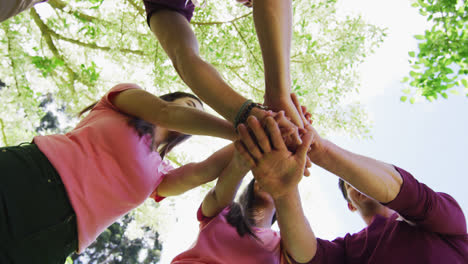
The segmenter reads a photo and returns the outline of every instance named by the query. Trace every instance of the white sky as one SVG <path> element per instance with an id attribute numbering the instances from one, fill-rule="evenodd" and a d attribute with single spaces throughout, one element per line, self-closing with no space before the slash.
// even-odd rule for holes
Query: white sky
<path id="1" fill-rule="evenodd" d="M 349 150 L 397 165 L 409 171 L 419 180 L 435 190 L 449 193 L 457 200 L 466 214 L 468 210 L 468 196 L 465 191 L 468 186 L 468 174 L 466 170 L 468 161 L 468 99 L 463 96 L 450 95 L 448 100 L 444 99 L 431 103 L 422 100 L 413 105 L 399 102 L 402 86 L 400 80 L 409 72 L 408 59 L 408 51 L 415 50 L 417 43 L 413 35 L 422 33 L 428 26 L 424 18 L 420 16 L 416 8 L 410 7 L 411 1 L 405 0 L 381 1 L 363 0 L 345 1 L 339 1 L 340 12 L 348 13 L 359 13 L 371 23 L 388 28 L 388 35 L 383 44 L 374 54 L 369 57 L 362 67 L 362 86 L 360 90 L 360 99 L 367 109 L 374 123 L 372 140 L 365 141 L 347 138 L 339 135 L 329 135 L 330 140 Z M 315 166 L 312 170 L 312 176 L 301 181 L 301 194 L 306 214 L 317 236 L 326 239 L 332 239 L 350 232 L 357 232 L 365 226 L 359 215 L 350 213 L 337 188 L 337 178 Z M 163 235 L 163 252 L 160 264 L 169 264 L 173 257 L 187 249 L 197 237 L 198 229 L 195 213 L 201 201 L 194 199 L 190 193 L 178 198 L 174 198 L 177 215 L 172 218 L 178 220 L 168 226 Z M 201 144 L 197 149 L 204 149 Z"/>

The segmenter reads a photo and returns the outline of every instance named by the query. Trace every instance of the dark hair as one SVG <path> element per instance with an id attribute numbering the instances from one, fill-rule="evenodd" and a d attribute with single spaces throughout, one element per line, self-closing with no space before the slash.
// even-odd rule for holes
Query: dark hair
<path id="1" fill-rule="evenodd" d="M 344 180 L 343 181 L 340 177 L 339 180 L 338 185 L 342 193 L 342 194 L 346 201 L 349 201 L 349 198 L 348 197 L 346 188 Z"/>
<path id="2" fill-rule="evenodd" d="M 157 129 L 157 126 L 151 123 L 145 121 L 141 119 L 135 117 L 130 119 L 128 123 L 131 126 L 135 128 L 140 137 L 147 134 L 151 135 L 152 141 L 152 149 L 154 146 L 154 137 L 155 129 Z M 176 132 L 170 132 L 167 141 L 158 151 L 162 159 L 168 153 L 176 146 L 191 137 L 191 135 L 184 134 Z M 176 100 L 180 98 L 189 97 L 197 100 L 203 107 L 203 104 L 199 98 L 192 94 L 183 92 L 175 92 L 162 95 L 159 98 L 165 101 L 171 102 Z M 80 116 L 94 108 L 98 102 L 98 100 L 81 111 L 77 116 Z"/>
<path id="3" fill-rule="evenodd" d="M 247 234 L 257 239 L 258 238 L 252 230 L 252 226 L 255 226 L 255 218 L 253 212 L 254 207 L 255 203 L 255 196 L 254 187 L 255 179 L 252 179 L 248 185 L 243 191 L 239 198 L 239 202 L 233 202 L 230 207 L 230 209 L 226 217 L 227 222 L 232 226 L 236 228 L 237 232 L 241 237 Z M 276 220 L 276 213 L 272 220 L 272 225 Z"/>

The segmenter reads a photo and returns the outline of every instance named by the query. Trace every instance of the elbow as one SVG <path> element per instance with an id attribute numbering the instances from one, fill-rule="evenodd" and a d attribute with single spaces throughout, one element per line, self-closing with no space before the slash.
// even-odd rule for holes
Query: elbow
<path id="1" fill-rule="evenodd" d="M 290 258 L 291 258 L 295 261 L 294 262 L 298 264 L 303 263 L 310 263 L 315 256 L 316 252 L 316 247 L 313 247 L 309 249 L 309 251 L 303 253 L 305 254 L 298 255 L 296 256 L 288 253 Z"/>

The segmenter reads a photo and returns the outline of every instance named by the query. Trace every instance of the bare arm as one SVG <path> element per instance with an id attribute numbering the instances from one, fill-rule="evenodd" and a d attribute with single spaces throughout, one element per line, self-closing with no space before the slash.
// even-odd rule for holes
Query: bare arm
<path id="1" fill-rule="evenodd" d="M 202 203 L 201 209 L 204 216 L 208 217 L 212 217 L 218 214 L 227 206 L 232 203 L 234 199 L 237 192 L 239 186 L 243 178 L 247 173 L 251 169 L 242 159 L 236 151 L 234 154 L 232 159 L 219 176 L 215 187 L 211 189 L 204 199 Z"/>
<path id="2" fill-rule="evenodd" d="M 194 93 L 221 115 L 233 123 L 237 112 L 246 99 L 234 90 L 223 80 L 221 76 L 213 66 L 203 60 L 199 54 L 198 42 L 194 33 L 189 23 L 186 18 L 177 12 L 170 10 L 162 10 L 153 14 L 150 20 L 151 29 L 165 51 L 168 55 L 180 77 L 191 89 Z"/>
<path id="3" fill-rule="evenodd" d="M 311 260 L 315 256 L 317 248 L 317 241 L 314 232 L 313 232 L 305 215 L 302 206 L 300 196 L 297 186 L 296 188 L 286 195 L 275 199 L 275 203 L 277 219 L 283 244 L 286 250 L 294 260 L 300 263 L 305 263 Z"/>
<path id="4" fill-rule="evenodd" d="M 291 118 L 294 123 L 300 127 L 303 127 L 303 123 L 290 98 L 291 87 L 290 64 L 290 56 L 292 29 L 292 0 L 255 0 L 253 3 L 253 11 L 254 21 L 259 42 L 261 48 L 264 65 L 266 91 L 265 94 L 265 104 L 275 111 L 285 110 L 287 116 Z"/>
<path id="5" fill-rule="evenodd" d="M 233 156 L 234 148 L 233 143 L 217 151 L 204 161 L 196 163 L 190 163 L 170 171 L 164 178 L 157 189 L 157 195 L 165 197 L 179 195 L 202 184 L 209 182 L 217 178 L 230 162 Z"/>
<path id="6" fill-rule="evenodd" d="M 223 138 L 231 140 L 235 140 L 237 136 L 233 127 L 230 123 L 226 121 L 192 107 L 188 107 L 165 101 L 150 93 L 140 89 L 130 89 L 122 92 L 112 98 L 113 103 L 117 108 L 123 112 L 160 126 L 183 133 L 195 135 L 204 135 Z"/>
<path id="7" fill-rule="evenodd" d="M 329 141 L 322 139 L 316 134 L 317 142 L 309 153 L 309 157 L 313 163 L 325 169 L 341 178 L 363 193 L 375 199 L 380 202 L 385 203 L 392 201 L 399 193 L 402 183 L 402 178 L 394 166 L 374 159 L 350 152 L 340 147 Z"/>
<path id="8" fill-rule="evenodd" d="M 243 145 L 236 144 L 236 148 L 244 155 L 246 160 L 250 160 L 256 164 L 252 170 L 254 176 L 261 188 L 270 194 L 275 203 L 281 235 L 283 245 L 291 257 L 298 262 L 306 262 L 311 260 L 315 255 L 317 244 L 315 236 L 305 216 L 302 208 L 297 186 L 301 179 L 304 172 L 307 151 L 313 139 L 312 134 L 310 131 L 303 136 L 302 143 L 297 149 L 295 153 L 291 153 L 287 148 L 282 138 L 279 128 L 273 119 L 270 116 L 267 120 L 267 130 L 271 140 L 271 145 L 266 133 L 255 118 L 249 118 L 248 123 L 255 136 L 256 141 L 258 145 L 254 143 L 255 141 L 250 135 L 245 126 L 239 126 L 239 132 Z"/>

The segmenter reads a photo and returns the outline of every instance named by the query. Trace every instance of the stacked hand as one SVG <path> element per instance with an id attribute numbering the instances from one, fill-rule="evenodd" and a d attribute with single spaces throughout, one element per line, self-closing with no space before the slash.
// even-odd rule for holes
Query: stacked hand
<path id="1" fill-rule="evenodd" d="M 280 129 L 274 118 L 270 116 L 265 119 L 266 132 L 262 127 L 259 121 L 254 117 L 249 117 L 247 121 L 249 127 L 252 132 L 253 136 L 251 136 L 246 126 L 241 124 L 238 129 L 241 141 L 236 141 L 235 146 L 238 151 L 253 167 L 252 171 L 261 188 L 267 192 L 275 199 L 285 195 L 295 188 L 302 177 L 307 160 L 306 158 L 308 149 L 313 142 L 313 132 L 308 130 L 302 135 L 302 142 L 296 149 L 294 153 L 289 151 L 282 137 Z"/>

